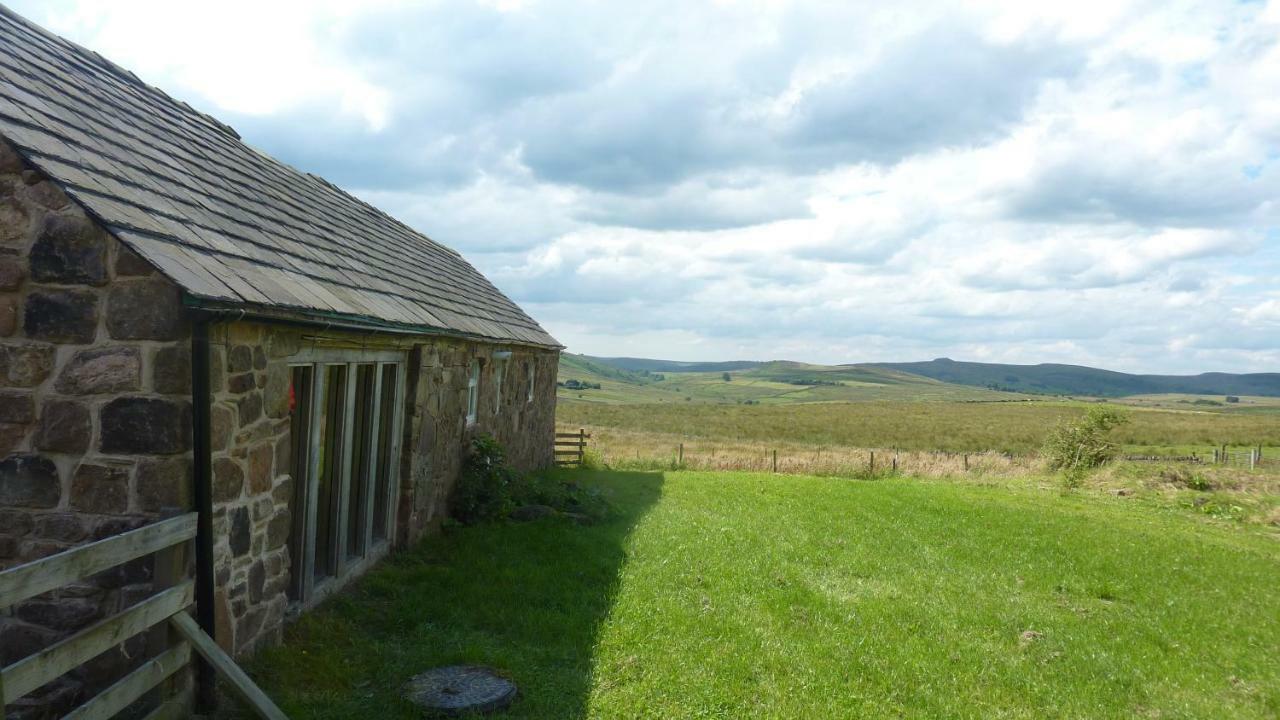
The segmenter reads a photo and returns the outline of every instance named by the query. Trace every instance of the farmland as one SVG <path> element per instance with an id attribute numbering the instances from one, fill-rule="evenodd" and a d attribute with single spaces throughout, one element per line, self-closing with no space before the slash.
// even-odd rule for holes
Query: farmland
<path id="1" fill-rule="evenodd" d="M 1159 512 L 1143 502 L 1025 487 L 893 479 L 869 481 L 751 473 L 574 471 L 562 476 L 605 493 L 614 509 L 607 521 L 585 528 L 560 519 L 453 528 L 375 569 L 355 587 L 289 627 L 286 645 L 264 651 L 249 669 L 291 717 L 420 717 L 400 696 L 401 683 L 426 667 L 461 662 L 494 665 L 520 684 L 522 696 L 503 718 L 703 717 L 707 718 L 858 717 L 1271 718 L 1280 714 L 1280 595 L 1280 560 L 1275 541 L 1256 528 L 1216 524 L 1182 512 Z"/>

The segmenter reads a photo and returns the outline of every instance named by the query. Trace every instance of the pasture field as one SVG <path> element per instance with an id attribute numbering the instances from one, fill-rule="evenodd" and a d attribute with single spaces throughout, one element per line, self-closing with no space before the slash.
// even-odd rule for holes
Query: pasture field
<path id="1" fill-rule="evenodd" d="M 803 444 L 814 447 L 890 448 L 927 451 L 1028 453 L 1038 450 L 1050 429 L 1060 421 L 1080 415 L 1092 403 L 1057 401 L 989 403 L 949 402 L 878 402 L 775 405 L 659 404 L 610 404 L 559 402 L 556 419 L 564 427 L 607 428 L 622 431 L 662 434 L 693 439 Z M 1161 454 L 1208 453 L 1217 445 L 1280 447 L 1280 413 L 1204 412 L 1134 408 L 1129 412 L 1130 422 L 1115 431 L 1116 440 L 1135 452 L 1153 449 L 1166 450 Z"/>
<path id="2" fill-rule="evenodd" d="M 858 480 L 750 473 L 565 471 L 562 477 L 603 493 L 614 509 L 606 521 L 583 527 L 559 518 L 452 528 L 372 570 L 353 590 L 338 595 L 288 628 L 285 645 L 263 651 L 247 669 L 292 718 L 417 718 L 421 715 L 399 696 L 409 676 L 439 664 L 478 663 L 496 666 L 520 684 L 521 696 L 505 718 L 1041 718 L 1273 718 L 1280 715 L 1280 545 L 1259 527 L 1214 523 L 1184 512 L 1161 512 L 1140 500 L 1041 489 L 903 479 Z"/>

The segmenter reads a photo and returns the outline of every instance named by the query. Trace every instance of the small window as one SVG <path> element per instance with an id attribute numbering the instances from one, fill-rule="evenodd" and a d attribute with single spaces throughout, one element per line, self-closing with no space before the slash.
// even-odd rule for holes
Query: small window
<path id="1" fill-rule="evenodd" d="M 478 360 L 471 360 L 470 367 L 468 385 L 467 414 L 466 421 L 468 425 L 476 424 L 477 419 L 479 382 L 480 376 L 480 366 Z"/>
<path id="2" fill-rule="evenodd" d="M 494 362 L 494 409 L 495 414 L 500 413 L 501 408 L 503 384 L 505 373 L 505 369 L 507 362 L 505 359 L 496 359 Z"/>
<path id="3" fill-rule="evenodd" d="M 533 361 L 529 361 L 526 363 L 527 371 L 527 396 L 526 403 L 533 403 L 535 392 L 535 367 Z"/>

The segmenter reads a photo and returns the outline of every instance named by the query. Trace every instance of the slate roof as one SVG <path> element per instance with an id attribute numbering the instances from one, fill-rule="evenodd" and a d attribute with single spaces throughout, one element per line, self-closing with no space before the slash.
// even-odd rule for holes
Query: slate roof
<path id="1" fill-rule="evenodd" d="M 95 53 L 45 31 L 0 5 L 0 134 L 108 228 L 110 232 L 157 267 L 189 295 L 211 303 L 287 310 L 292 314 L 406 326 L 412 330 L 558 347 L 557 341 L 459 255 L 316 176 L 299 171 L 247 146 L 231 128 L 173 99 Z"/>

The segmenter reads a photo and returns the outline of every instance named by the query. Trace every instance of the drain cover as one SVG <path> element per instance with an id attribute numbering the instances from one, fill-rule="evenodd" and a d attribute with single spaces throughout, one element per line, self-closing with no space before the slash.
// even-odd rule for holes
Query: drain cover
<path id="1" fill-rule="evenodd" d="M 517 689 L 514 683 L 498 674 L 492 669 L 480 666 L 460 665 L 433 669 L 413 677 L 404 687 L 405 696 L 410 701 L 438 715 L 454 716 L 469 713 L 488 713 L 507 708 L 517 696 Z"/>

